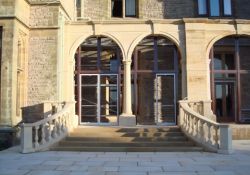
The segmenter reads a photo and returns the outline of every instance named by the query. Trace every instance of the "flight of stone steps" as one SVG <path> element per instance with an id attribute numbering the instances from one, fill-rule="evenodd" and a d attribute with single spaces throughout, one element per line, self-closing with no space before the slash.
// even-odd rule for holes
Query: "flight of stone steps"
<path id="1" fill-rule="evenodd" d="M 184 152 L 203 151 L 202 147 L 197 146 L 184 135 L 178 127 L 138 127 L 132 128 L 110 127 L 77 127 L 70 135 L 50 149 L 56 151 L 78 151 L 101 152 Z"/>

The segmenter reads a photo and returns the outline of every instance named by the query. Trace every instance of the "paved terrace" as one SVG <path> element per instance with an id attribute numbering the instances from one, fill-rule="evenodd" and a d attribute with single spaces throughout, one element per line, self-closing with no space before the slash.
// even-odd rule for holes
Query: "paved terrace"
<path id="1" fill-rule="evenodd" d="M 233 143 L 235 151 L 232 155 L 225 155 L 203 152 L 196 152 L 192 153 L 178 152 L 141 153 L 139 152 L 133 153 L 119 152 L 121 153 L 99 152 L 57 152 L 51 151 L 28 154 L 20 154 L 18 151 L 18 147 L 13 148 L 0 152 L 0 175 L 250 175 L 250 140 L 246 141 L 234 141 Z"/>

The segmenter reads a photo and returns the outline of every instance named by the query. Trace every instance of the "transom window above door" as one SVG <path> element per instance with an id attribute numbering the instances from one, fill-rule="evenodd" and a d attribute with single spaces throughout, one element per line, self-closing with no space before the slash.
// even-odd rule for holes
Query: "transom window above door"
<path id="1" fill-rule="evenodd" d="M 197 0 L 198 4 L 198 15 L 201 16 L 218 17 L 227 17 L 232 16 L 232 0 Z"/>
<path id="2" fill-rule="evenodd" d="M 137 6 L 138 8 L 137 1 L 139 0 L 111 0 L 111 17 L 123 18 L 126 17 L 137 17 Z"/>

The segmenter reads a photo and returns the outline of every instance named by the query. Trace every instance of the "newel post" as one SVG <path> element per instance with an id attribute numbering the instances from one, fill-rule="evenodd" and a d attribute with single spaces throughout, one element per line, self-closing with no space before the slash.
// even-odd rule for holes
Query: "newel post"
<path id="1" fill-rule="evenodd" d="M 222 124 L 221 126 L 220 124 L 220 144 L 219 148 L 218 153 L 225 154 L 229 154 L 233 153 L 232 144 L 232 131 L 229 125 Z"/>
<path id="2" fill-rule="evenodd" d="M 22 153 L 26 153 L 33 152 L 34 150 L 33 146 L 33 142 L 32 127 L 30 126 L 25 126 L 25 124 L 22 124 L 21 127 L 21 151 Z"/>

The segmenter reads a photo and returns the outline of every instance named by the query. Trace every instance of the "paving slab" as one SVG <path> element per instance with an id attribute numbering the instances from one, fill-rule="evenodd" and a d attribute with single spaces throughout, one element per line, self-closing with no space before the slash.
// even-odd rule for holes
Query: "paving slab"
<path id="1" fill-rule="evenodd" d="M 206 152 L 165 152 L 161 153 L 157 152 L 151 152 L 147 153 L 139 152 L 88 152 L 69 152 L 49 151 L 26 154 L 20 154 L 20 147 L 14 147 L 0 152 L 0 175 L 250 175 L 250 140 L 242 140 L 240 141 L 233 141 L 234 153 L 229 155 L 218 154 Z"/>

